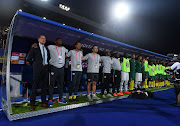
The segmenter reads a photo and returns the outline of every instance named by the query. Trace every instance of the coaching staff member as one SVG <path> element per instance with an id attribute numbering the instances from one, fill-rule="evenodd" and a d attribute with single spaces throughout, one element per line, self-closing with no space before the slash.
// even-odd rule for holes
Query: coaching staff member
<path id="1" fill-rule="evenodd" d="M 46 37 L 44 35 L 40 35 L 38 38 L 38 42 L 40 43 L 36 44 L 39 46 L 36 48 L 32 47 L 27 58 L 27 60 L 33 67 L 33 83 L 30 96 L 30 110 L 33 111 L 35 110 L 35 107 L 36 91 L 39 83 L 41 87 L 41 98 L 42 102 L 41 106 L 47 108 L 45 107 L 49 107 L 48 106 L 46 102 L 46 98 L 48 82 L 48 69 L 49 53 L 46 48 L 45 45 L 46 41 Z"/>

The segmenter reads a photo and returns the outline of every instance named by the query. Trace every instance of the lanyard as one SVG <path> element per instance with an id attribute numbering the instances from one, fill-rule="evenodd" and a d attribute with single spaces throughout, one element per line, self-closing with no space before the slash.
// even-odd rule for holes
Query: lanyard
<path id="1" fill-rule="evenodd" d="M 75 49 L 76 54 L 76 58 L 78 62 L 78 60 L 77 51 Z M 80 60 L 80 50 L 79 52 L 79 62 Z"/>
<path id="2" fill-rule="evenodd" d="M 95 63 L 96 61 L 96 59 L 94 54 L 93 52 Z M 97 63 L 98 61 L 98 54 L 97 56 Z"/>
<path id="3" fill-rule="evenodd" d="M 59 56 L 59 54 L 58 49 L 56 45 L 56 49 Z M 60 47 L 61 51 L 61 57 L 62 55 L 62 47 Z"/>

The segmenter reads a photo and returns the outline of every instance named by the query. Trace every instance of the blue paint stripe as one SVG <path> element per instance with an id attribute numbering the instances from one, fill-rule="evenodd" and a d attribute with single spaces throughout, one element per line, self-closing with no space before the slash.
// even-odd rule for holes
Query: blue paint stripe
<path id="1" fill-rule="evenodd" d="M 140 50 L 145 52 L 159 56 L 166 58 L 168 57 L 166 56 L 161 54 L 146 50 L 133 46 L 117 41 L 113 40 L 109 38 L 104 37 L 99 35 L 94 34 L 81 30 L 78 29 L 70 26 L 64 25 L 60 23 L 57 23 L 57 22 L 46 19 L 44 19 L 41 17 L 26 13 L 26 12 L 17 11 L 17 13 L 15 14 L 22 16 L 36 20 L 47 23 L 53 25 L 63 28 L 77 32 L 87 35 L 100 39 L 114 43 L 127 47 L 134 49 Z"/>

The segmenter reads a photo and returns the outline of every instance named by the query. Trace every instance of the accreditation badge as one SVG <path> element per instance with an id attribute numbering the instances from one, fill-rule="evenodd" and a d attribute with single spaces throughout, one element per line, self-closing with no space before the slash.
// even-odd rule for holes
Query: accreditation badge
<path id="1" fill-rule="evenodd" d="M 76 65 L 79 70 L 80 67 L 80 63 L 81 65 L 80 61 L 77 61 L 77 65 Z"/>
<path id="2" fill-rule="evenodd" d="M 63 57 L 59 55 L 58 58 L 59 56 L 59 64 L 62 64 L 63 62 Z"/>
<path id="3" fill-rule="evenodd" d="M 96 61 L 95 63 L 95 69 L 99 68 L 98 67 L 98 63 Z"/>

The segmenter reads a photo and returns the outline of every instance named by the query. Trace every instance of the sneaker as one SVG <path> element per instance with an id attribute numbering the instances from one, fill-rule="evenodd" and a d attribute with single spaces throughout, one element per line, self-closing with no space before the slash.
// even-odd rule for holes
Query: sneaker
<path id="1" fill-rule="evenodd" d="M 101 99 L 95 95 L 96 96 L 92 96 L 92 99 L 99 100 Z"/>
<path id="2" fill-rule="evenodd" d="M 127 91 L 123 93 L 131 94 L 131 92 Z"/>
<path id="3" fill-rule="evenodd" d="M 118 95 L 124 95 L 122 91 L 118 93 L 116 94 Z"/>
<path id="4" fill-rule="evenodd" d="M 51 100 L 48 101 L 48 106 L 51 107 L 53 106 L 53 101 Z"/>
<path id="5" fill-rule="evenodd" d="M 73 102 L 73 99 L 69 99 L 69 102 Z"/>
<path id="6" fill-rule="evenodd" d="M 88 102 L 89 101 L 94 101 L 92 100 L 90 95 L 87 95 Z"/>
<path id="7" fill-rule="evenodd" d="M 72 100 L 77 102 L 80 101 L 76 98 L 77 99 L 74 99 Z"/>
<path id="8" fill-rule="evenodd" d="M 114 97 L 112 95 L 108 93 L 106 96 L 109 97 Z"/>
<path id="9" fill-rule="evenodd" d="M 117 93 L 113 93 L 113 96 L 116 96 L 114 97 L 118 96 Z"/>
<path id="10" fill-rule="evenodd" d="M 64 98 L 59 99 L 61 100 L 58 99 L 57 101 L 58 103 L 67 104 L 67 103 L 64 99 Z"/>
<path id="11" fill-rule="evenodd" d="M 107 97 L 103 94 L 102 97 L 105 98 Z"/>

